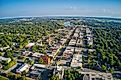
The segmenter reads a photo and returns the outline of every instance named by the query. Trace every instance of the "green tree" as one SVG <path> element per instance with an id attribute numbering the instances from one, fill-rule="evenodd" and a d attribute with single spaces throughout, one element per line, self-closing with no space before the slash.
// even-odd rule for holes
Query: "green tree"
<path id="1" fill-rule="evenodd" d="M 104 65 L 102 65 L 102 70 L 105 71 L 106 71 L 106 66 Z"/>
<path id="2" fill-rule="evenodd" d="M 0 52 L 0 56 L 3 56 L 2 52 Z"/>
<path id="3" fill-rule="evenodd" d="M 3 76 L 0 76 L 0 80 L 9 80 L 9 79 Z"/>
<path id="4" fill-rule="evenodd" d="M 44 64 L 44 61 L 41 57 L 38 62 L 38 63 L 43 64 Z"/>

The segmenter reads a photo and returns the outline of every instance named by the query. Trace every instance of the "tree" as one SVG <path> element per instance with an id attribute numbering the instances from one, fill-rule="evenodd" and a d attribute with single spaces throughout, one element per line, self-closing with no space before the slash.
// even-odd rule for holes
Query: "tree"
<path id="1" fill-rule="evenodd" d="M 13 58 L 13 50 L 6 50 L 6 52 L 4 56 L 9 58 Z"/>
<path id="2" fill-rule="evenodd" d="M 2 53 L 2 52 L 0 52 L 0 56 L 4 55 Z"/>
<path id="3" fill-rule="evenodd" d="M 20 74 L 16 74 L 15 76 L 15 80 L 16 80 L 22 76 Z"/>
<path id="4" fill-rule="evenodd" d="M 113 73 L 115 71 L 111 68 L 109 69 L 110 73 Z"/>
<path id="5" fill-rule="evenodd" d="M 60 80 L 59 77 L 60 76 L 54 75 L 48 80 Z"/>
<path id="6" fill-rule="evenodd" d="M 27 72 L 25 71 L 23 71 L 21 75 L 24 76 L 22 75 L 26 75 Z"/>
<path id="7" fill-rule="evenodd" d="M 32 51 L 35 52 L 37 51 L 37 46 L 36 45 L 32 47 Z"/>
<path id="8" fill-rule="evenodd" d="M 0 76 L 0 80 L 9 80 L 9 79 L 3 76 Z"/>
<path id="9" fill-rule="evenodd" d="M 43 64 L 44 64 L 44 61 L 41 57 L 38 62 L 38 63 Z"/>
<path id="10" fill-rule="evenodd" d="M 102 70 L 105 71 L 106 71 L 106 66 L 104 65 L 102 65 Z"/>
<path id="11" fill-rule="evenodd" d="M 15 75 L 13 73 L 9 72 L 7 75 L 8 75 L 8 78 L 13 79 L 14 79 Z"/>
<path id="12" fill-rule="evenodd" d="M 30 65 L 34 64 L 34 61 L 29 59 L 30 58 L 26 58 L 24 62 L 30 64 Z"/>
<path id="13" fill-rule="evenodd" d="M 15 60 L 12 60 L 12 61 L 8 63 L 8 64 L 3 66 L 3 69 L 6 70 L 7 70 L 17 63 Z"/>
<path id="14" fill-rule="evenodd" d="M 20 76 L 22 77 L 18 78 L 18 80 L 26 80 L 26 77 L 24 76 Z"/>

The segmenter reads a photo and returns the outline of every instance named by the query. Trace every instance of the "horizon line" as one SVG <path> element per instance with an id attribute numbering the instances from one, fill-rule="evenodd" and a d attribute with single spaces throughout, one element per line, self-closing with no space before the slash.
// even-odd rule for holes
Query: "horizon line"
<path id="1" fill-rule="evenodd" d="M 18 18 L 22 18 L 25 17 L 23 18 L 32 17 L 93 17 L 106 18 L 114 18 L 121 19 L 121 17 L 117 17 L 109 16 L 92 16 L 80 15 L 43 15 L 39 16 L 20 16 L 8 17 L 0 17 L 0 19 L 7 19 Z"/>

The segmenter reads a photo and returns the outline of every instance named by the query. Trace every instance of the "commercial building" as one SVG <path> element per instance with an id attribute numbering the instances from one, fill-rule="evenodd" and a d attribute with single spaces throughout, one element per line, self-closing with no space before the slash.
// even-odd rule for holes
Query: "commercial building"
<path id="1" fill-rule="evenodd" d="M 21 72 L 25 71 L 29 70 L 30 66 L 28 64 L 24 63 L 23 65 L 19 67 L 16 71 L 16 73 L 23 73 Z"/>
<path id="2" fill-rule="evenodd" d="M 74 54 L 73 57 L 71 64 L 71 67 L 81 67 L 82 69 L 82 54 Z"/>

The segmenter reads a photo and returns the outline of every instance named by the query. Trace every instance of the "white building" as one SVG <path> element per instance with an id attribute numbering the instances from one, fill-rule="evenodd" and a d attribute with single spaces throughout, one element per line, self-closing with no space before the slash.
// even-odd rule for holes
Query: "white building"
<path id="1" fill-rule="evenodd" d="M 37 53 L 33 53 L 32 56 L 35 57 L 40 57 L 45 55 L 40 53 L 39 53 L 35 52 Z"/>
<path id="2" fill-rule="evenodd" d="M 69 46 L 74 46 L 76 44 L 76 40 L 75 39 L 71 39 L 69 43 Z"/>
<path id="3" fill-rule="evenodd" d="M 47 66 L 43 64 L 35 64 L 32 66 L 36 67 L 41 68 L 46 68 Z"/>
<path id="4" fill-rule="evenodd" d="M 0 62 L 5 61 L 7 61 L 8 64 L 11 60 L 11 58 L 7 58 L 0 56 Z"/>
<path id="5" fill-rule="evenodd" d="M 30 43 L 25 46 L 27 47 L 31 47 L 35 45 L 35 43 Z"/>
<path id="6" fill-rule="evenodd" d="M 16 71 L 18 73 L 22 73 L 24 71 L 29 70 L 30 66 L 28 64 L 24 63 L 23 65 L 19 67 Z"/>

